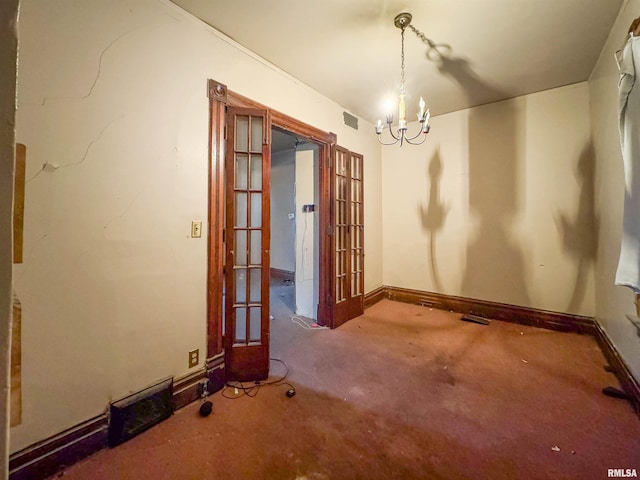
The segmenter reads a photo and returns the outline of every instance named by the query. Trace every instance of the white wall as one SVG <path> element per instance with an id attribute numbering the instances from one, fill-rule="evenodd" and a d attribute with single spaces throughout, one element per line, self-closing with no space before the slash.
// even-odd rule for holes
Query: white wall
<path id="1" fill-rule="evenodd" d="M 8 478 L 8 445 L 9 407 L 10 357 L 12 290 L 13 193 L 15 152 L 16 72 L 18 40 L 16 26 L 18 7 L 18 0 L 0 1 L 0 382 L 2 382 L 0 407 L 0 478 Z"/>
<path id="2" fill-rule="evenodd" d="M 386 147 L 383 151 L 383 284 L 556 311 L 585 315 L 594 315 L 592 226 L 594 221 L 593 192 L 593 156 L 590 149 L 588 88 L 586 82 L 435 117 L 427 142 L 420 146 Z"/>
<path id="3" fill-rule="evenodd" d="M 270 206 L 271 232 L 271 241 L 270 252 L 271 268 L 283 270 L 290 272 L 295 271 L 295 219 L 289 219 L 288 215 L 294 213 L 295 209 L 295 154 L 293 150 L 273 154 L 271 161 L 271 202 Z"/>
<path id="4" fill-rule="evenodd" d="M 296 313 L 309 318 L 316 319 L 318 295 L 317 289 L 318 279 L 318 272 L 316 266 L 317 251 L 316 240 L 316 225 L 319 211 L 307 212 L 302 211 L 304 205 L 314 204 L 316 195 L 316 181 L 318 177 L 315 173 L 317 165 L 315 160 L 317 156 L 317 149 L 311 150 L 297 150 L 295 157 L 295 207 L 296 211 L 295 224 L 296 245 L 295 290 Z"/>
<path id="5" fill-rule="evenodd" d="M 209 77 L 227 84 L 230 89 L 325 131 L 335 132 L 341 145 L 365 155 L 366 286 L 368 291 L 382 285 L 380 194 L 380 152 L 372 126 L 363 121 L 359 132 L 342 125 L 342 108 L 231 41 L 166 0 L 22 0 L 20 27 L 21 42 L 17 130 L 18 141 L 28 147 L 25 223 L 24 263 L 14 269 L 15 287 L 23 305 L 23 424 L 11 430 L 11 451 L 15 451 L 105 411 L 108 401 L 138 390 L 163 377 L 187 373 L 187 351 L 199 347 L 203 361 L 206 343 L 206 238 L 190 239 L 190 221 L 207 217 L 207 179 L 208 103 L 205 84 Z"/>
<path id="6" fill-rule="evenodd" d="M 596 196 L 597 214 L 600 220 L 600 225 L 597 234 L 598 249 L 595 270 L 596 317 L 632 371 L 636 379 L 640 379 L 640 340 L 633 325 L 627 320 L 626 314 L 635 314 L 634 296 L 629 288 L 614 285 L 622 231 L 622 217 L 625 187 L 623 166 L 619 141 L 618 124 L 618 72 L 613 53 L 622 47 L 627 37 L 627 31 L 634 18 L 640 15 L 640 0 L 627 0 L 623 5 L 589 81 L 589 89 L 591 105 L 591 118 L 596 160 L 595 188 Z"/>

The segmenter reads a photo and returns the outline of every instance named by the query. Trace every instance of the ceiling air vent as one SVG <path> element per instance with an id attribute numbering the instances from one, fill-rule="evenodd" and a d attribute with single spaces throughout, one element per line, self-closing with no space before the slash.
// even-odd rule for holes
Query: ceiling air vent
<path id="1" fill-rule="evenodd" d="M 344 121 L 345 125 L 346 125 L 357 130 L 358 130 L 358 118 L 350 114 L 345 111 L 346 112 L 343 112 Z"/>

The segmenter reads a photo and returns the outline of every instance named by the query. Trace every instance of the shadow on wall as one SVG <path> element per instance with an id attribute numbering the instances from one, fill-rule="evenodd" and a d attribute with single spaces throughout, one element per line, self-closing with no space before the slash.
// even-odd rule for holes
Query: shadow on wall
<path id="1" fill-rule="evenodd" d="M 477 226 L 475 234 L 471 232 L 467 249 L 466 266 L 462 279 L 461 294 L 466 297 L 477 298 L 521 305 L 529 305 L 529 298 L 524 272 L 523 254 L 512 233 L 512 224 L 518 212 L 518 148 L 517 141 L 521 120 L 512 101 L 469 109 L 468 127 L 469 197 L 469 210 Z M 432 50 L 427 52 L 427 58 L 435 63 L 440 72 L 458 84 L 471 102 L 476 105 L 489 103 L 504 97 L 504 93 L 482 80 L 472 69 L 468 61 L 462 58 L 452 56 L 451 49 L 447 48 L 434 55 Z"/>
<path id="2" fill-rule="evenodd" d="M 582 150 L 575 169 L 575 175 L 580 187 L 579 204 L 575 219 L 570 219 L 568 215 L 561 212 L 556 213 L 556 225 L 563 239 L 563 250 L 576 266 L 576 276 L 574 288 L 567 308 L 567 312 L 573 312 L 578 310 L 585 296 L 588 278 L 588 274 L 591 264 L 595 259 L 597 251 L 597 242 L 599 227 L 599 220 L 596 215 L 594 202 L 595 196 L 594 180 L 595 172 L 595 157 L 593 145 L 590 140 Z"/>
<path id="3" fill-rule="evenodd" d="M 430 162 L 427 169 L 427 175 L 429 183 L 429 197 L 427 205 L 419 204 L 418 211 L 420 215 L 422 228 L 429 236 L 429 252 L 430 268 L 435 287 L 437 292 L 441 293 L 442 289 L 437 262 L 436 243 L 436 238 L 438 233 L 444 226 L 449 209 L 445 204 L 441 202 L 440 193 L 440 186 L 443 168 L 439 149 L 437 149 Z"/>

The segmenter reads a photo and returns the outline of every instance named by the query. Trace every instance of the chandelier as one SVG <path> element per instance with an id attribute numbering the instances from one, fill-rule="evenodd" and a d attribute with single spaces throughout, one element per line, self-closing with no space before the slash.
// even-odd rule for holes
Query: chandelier
<path id="1" fill-rule="evenodd" d="M 393 121 L 393 114 L 386 114 L 386 125 L 392 141 L 382 141 L 382 134 L 385 128 L 381 120 L 378 120 L 375 130 L 379 142 L 384 145 L 393 145 L 399 143 L 401 147 L 405 142 L 414 145 L 420 145 L 425 141 L 430 129 L 429 123 L 430 113 L 426 106 L 424 99 L 421 96 L 418 104 L 419 110 L 417 116 L 420 127 L 416 134 L 412 136 L 407 136 L 406 103 L 405 72 L 404 39 L 405 30 L 408 26 L 419 36 L 418 31 L 411 26 L 412 15 L 409 13 L 400 13 L 394 19 L 394 25 L 401 30 L 401 84 L 399 94 L 398 112 L 399 122 L 397 127 L 392 127 Z"/>

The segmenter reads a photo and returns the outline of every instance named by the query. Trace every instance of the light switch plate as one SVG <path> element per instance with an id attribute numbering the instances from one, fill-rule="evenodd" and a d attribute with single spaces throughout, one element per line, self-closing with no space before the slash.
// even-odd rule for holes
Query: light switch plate
<path id="1" fill-rule="evenodd" d="M 191 237 L 194 238 L 200 238 L 202 234 L 202 221 L 192 221 L 191 232 Z"/>

